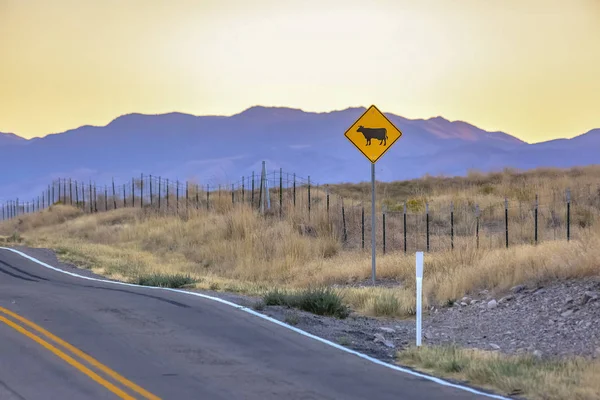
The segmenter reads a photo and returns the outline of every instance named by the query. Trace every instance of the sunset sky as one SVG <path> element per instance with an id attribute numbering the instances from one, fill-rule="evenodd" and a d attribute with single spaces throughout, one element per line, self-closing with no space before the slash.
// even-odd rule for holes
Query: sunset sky
<path id="1" fill-rule="evenodd" d="M 39 136 L 87 125 L 105 125 L 117 116 L 131 112 L 158 113 L 177 111 L 200 115 L 213 114 L 232 115 L 254 105 L 295 107 L 310 111 L 327 111 L 374 104 L 381 110 L 412 118 L 442 116 L 451 120 L 463 120 L 487 130 L 502 130 L 529 142 L 576 136 L 600 125 L 600 0 L 376 0 L 364 1 L 342 0 L 126 0 L 0 0 L 0 132 L 12 132 L 25 137 Z"/>

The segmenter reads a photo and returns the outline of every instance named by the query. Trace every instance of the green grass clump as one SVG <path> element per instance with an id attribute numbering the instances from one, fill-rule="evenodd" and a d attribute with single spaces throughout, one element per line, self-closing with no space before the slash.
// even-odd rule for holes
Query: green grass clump
<path id="1" fill-rule="evenodd" d="M 196 283 L 195 279 L 188 275 L 178 274 L 151 274 L 139 276 L 137 280 L 137 284 L 145 286 L 165 287 L 170 288 L 180 288 Z"/>
<path id="2" fill-rule="evenodd" d="M 340 296 L 330 288 L 309 288 L 293 293 L 289 293 L 276 289 L 268 292 L 263 299 L 265 305 L 276 306 L 285 306 L 300 309 L 317 315 L 334 316 L 341 319 L 346 318 L 349 314 L 349 309 L 343 304 Z"/>

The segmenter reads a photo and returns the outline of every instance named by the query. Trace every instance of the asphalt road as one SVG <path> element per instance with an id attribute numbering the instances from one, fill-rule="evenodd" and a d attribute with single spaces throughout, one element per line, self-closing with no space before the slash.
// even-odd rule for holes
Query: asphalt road
<path id="1" fill-rule="evenodd" d="M 7 250 L 0 250 L 0 400 L 97 399 L 197 399 L 250 400 L 343 399 L 401 400 L 405 399 L 452 400 L 481 399 L 486 397 L 442 385 L 375 364 L 242 311 L 217 302 L 183 294 L 151 289 L 121 286 L 81 279 L 50 270 Z"/>

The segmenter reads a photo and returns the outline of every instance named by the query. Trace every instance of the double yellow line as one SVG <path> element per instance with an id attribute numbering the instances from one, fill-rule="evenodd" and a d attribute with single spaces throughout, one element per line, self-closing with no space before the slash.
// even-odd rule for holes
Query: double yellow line
<path id="1" fill-rule="evenodd" d="M 27 327 L 51 340 L 57 345 L 61 347 L 87 363 L 130 390 L 141 396 L 142 399 L 155 400 L 161 400 L 160 398 L 125 378 L 85 353 L 36 324 L 5 308 L 0 307 L 0 322 L 12 328 L 21 334 L 37 343 L 64 361 L 78 370 L 122 399 L 127 400 L 136 400 L 136 398 L 129 394 L 119 387 L 103 377 L 48 341 L 26 329 Z"/>

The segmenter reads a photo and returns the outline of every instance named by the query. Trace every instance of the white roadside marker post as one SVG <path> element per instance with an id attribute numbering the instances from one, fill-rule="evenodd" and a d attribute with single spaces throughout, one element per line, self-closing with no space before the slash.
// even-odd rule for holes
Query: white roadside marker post
<path id="1" fill-rule="evenodd" d="M 421 337 L 422 309 L 422 289 L 423 267 L 423 252 L 417 252 L 416 255 L 416 317 L 416 346 L 419 347 L 421 346 Z"/>

